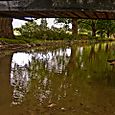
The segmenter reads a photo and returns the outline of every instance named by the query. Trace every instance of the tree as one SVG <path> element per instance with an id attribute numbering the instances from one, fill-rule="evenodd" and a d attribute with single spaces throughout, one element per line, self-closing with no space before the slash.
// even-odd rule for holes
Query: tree
<path id="1" fill-rule="evenodd" d="M 35 38 L 38 37 L 39 29 L 39 25 L 36 25 L 38 24 L 34 21 L 32 22 L 28 22 L 24 24 L 26 25 L 22 25 L 21 28 L 16 28 L 15 30 L 20 32 L 20 34 L 24 37 L 29 38 L 27 37 L 31 38 Z"/>
<path id="2" fill-rule="evenodd" d="M 69 24 L 72 24 L 72 35 L 74 36 L 75 40 L 78 34 L 78 28 L 77 19 L 75 18 L 69 19 L 71 18 L 56 18 L 55 21 L 55 23 L 61 23 L 65 25 L 63 27 L 65 30 L 66 31 L 70 29 L 69 27 Z"/>
<path id="3" fill-rule="evenodd" d="M 33 38 L 45 40 L 65 40 L 63 39 L 67 40 L 72 38 L 70 33 L 67 33 L 62 29 L 57 28 L 53 27 L 51 29 L 47 27 L 47 21 L 44 19 L 41 20 L 42 23 L 39 25 L 34 21 L 32 22 L 28 22 L 24 25 L 19 28 L 16 28 L 15 31 L 19 32 L 23 39 L 24 38 L 29 38 L 33 39 Z"/>
<path id="4" fill-rule="evenodd" d="M 76 18 L 73 18 L 72 21 L 72 33 L 74 38 L 75 36 L 75 40 L 77 38 L 78 34 L 78 22 Z"/>
<path id="5" fill-rule="evenodd" d="M 63 27 L 65 30 L 66 31 L 70 29 L 69 26 L 70 23 L 72 23 L 72 20 L 68 18 L 55 18 L 55 24 L 59 23 L 64 25 L 63 26 Z"/>
<path id="6" fill-rule="evenodd" d="M 41 25 L 40 23 L 41 28 L 45 29 L 46 27 L 47 29 L 47 23 L 48 25 L 46 18 L 42 18 L 41 21 Z"/>
<path id="7" fill-rule="evenodd" d="M 97 26 L 97 20 L 85 19 L 81 19 L 79 22 L 79 29 L 82 30 L 91 31 L 92 36 L 95 37 L 96 36 Z"/>
<path id="8" fill-rule="evenodd" d="M 14 38 L 13 31 L 12 23 L 13 19 L 11 18 L 2 18 L 1 16 L 0 21 L 0 37 L 10 38 Z"/>
<path id="9" fill-rule="evenodd" d="M 114 26 L 115 28 L 115 21 L 113 20 L 97 20 L 85 19 L 81 19 L 80 21 L 79 19 L 79 23 L 78 26 L 79 24 L 79 28 L 80 30 L 84 30 L 88 31 L 86 32 L 91 31 L 93 37 L 95 37 L 97 33 L 98 34 L 99 34 L 102 39 L 103 35 L 105 38 L 104 34 L 106 34 L 108 38 L 109 38 L 111 34 L 114 34 L 115 30 Z"/>
<path id="10" fill-rule="evenodd" d="M 115 21 L 113 20 L 98 20 L 97 25 L 98 34 L 99 32 L 101 37 L 102 37 L 104 33 L 106 34 L 108 38 L 109 38 L 111 34 L 114 34 L 115 30 Z"/>

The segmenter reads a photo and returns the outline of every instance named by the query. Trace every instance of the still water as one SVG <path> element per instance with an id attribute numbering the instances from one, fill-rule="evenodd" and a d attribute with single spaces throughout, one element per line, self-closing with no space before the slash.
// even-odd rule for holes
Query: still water
<path id="1" fill-rule="evenodd" d="M 115 43 L 100 43 L 102 44 L 97 44 L 76 46 L 60 48 L 53 50 L 48 49 L 44 51 L 33 50 L 29 51 L 18 52 L 18 51 L 5 56 L 0 56 L 0 115 L 114 115 L 115 113 L 115 65 L 111 65 L 106 61 L 109 59 L 115 59 Z"/>

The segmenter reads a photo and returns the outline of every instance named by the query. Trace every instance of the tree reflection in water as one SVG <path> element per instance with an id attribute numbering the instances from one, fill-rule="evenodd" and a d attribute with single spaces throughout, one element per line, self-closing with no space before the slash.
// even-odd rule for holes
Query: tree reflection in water
<path id="1" fill-rule="evenodd" d="M 48 114 L 58 113 L 56 114 L 68 113 L 73 115 L 77 112 L 81 114 L 89 113 L 89 115 L 95 114 L 96 115 L 101 113 L 102 114 L 106 112 L 108 114 L 113 114 L 115 108 L 113 106 L 115 103 L 113 100 L 115 95 L 115 78 L 114 76 L 115 72 L 115 68 L 107 63 L 107 59 L 111 57 L 112 59 L 115 55 L 111 52 L 113 52 L 112 48 L 113 44 L 94 44 L 96 45 L 82 46 L 76 46 L 78 47 L 72 46 L 71 48 L 59 49 L 53 51 L 26 53 L 21 53 L 21 55 L 26 55 L 27 62 L 23 66 L 14 61 L 15 60 L 13 57 L 12 65 L 11 78 L 11 84 L 14 88 L 13 97 L 13 104 L 20 104 L 20 107 L 23 107 L 23 111 L 28 111 L 28 114 L 35 114 L 33 115 L 42 114 Z M 17 52 L 14 56 L 19 54 Z M 52 104 L 55 107 L 51 107 Z"/>
<path id="2" fill-rule="evenodd" d="M 24 96 L 28 91 L 29 90 L 28 88 L 32 81 L 37 80 L 38 83 L 39 81 L 41 85 L 42 84 L 46 86 L 47 78 L 46 74 L 47 74 L 48 70 L 50 72 L 58 73 L 62 73 L 65 68 L 65 67 L 68 63 L 70 54 L 71 54 L 71 50 L 68 48 L 63 50 L 61 49 L 57 50 L 52 52 L 50 51 L 46 53 L 43 52 L 30 54 L 28 53 L 17 53 L 13 55 L 12 65 L 11 78 L 11 85 L 15 87 L 14 88 L 13 97 L 14 97 L 13 104 L 20 104 L 22 101 Z M 44 97 L 44 96 L 40 94 L 43 98 Z M 42 98 L 40 99 L 41 101 L 42 99 Z M 22 57 L 24 58 L 19 58 Z"/>

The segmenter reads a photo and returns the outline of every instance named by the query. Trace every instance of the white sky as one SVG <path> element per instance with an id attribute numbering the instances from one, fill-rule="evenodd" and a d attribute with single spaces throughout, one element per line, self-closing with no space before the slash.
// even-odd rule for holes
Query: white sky
<path id="1" fill-rule="evenodd" d="M 15 19 L 13 19 L 13 28 L 21 27 L 21 25 L 24 25 L 26 21 Z M 56 18 L 47 18 L 48 26 L 49 27 L 51 27 L 53 25 L 56 26 L 57 28 L 58 24 L 57 26 L 56 24 L 54 25 L 54 20 Z M 36 20 L 39 25 L 41 21 L 40 20 L 39 18 L 38 20 Z M 60 24 L 59 27 L 60 26 L 61 26 Z"/>
<path id="2" fill-rule="evenodd" d="M 25 24 L 25 21 L 20 20 L 16 19 L 13 19 L 13 28 L 22 27 L 20 26 Z"/>

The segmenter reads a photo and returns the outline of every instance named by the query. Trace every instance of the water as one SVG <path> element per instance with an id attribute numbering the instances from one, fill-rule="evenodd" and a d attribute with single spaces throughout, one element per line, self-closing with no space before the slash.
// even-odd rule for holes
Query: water
<path id="1" fill-rule="evenodd" d="M 115 95 L 115 66 L 111 65 L 106 61 L 109 59 L 115 59 L 115 43 L 101 43 L 99 44 L 85 45 L 60 48 L 53 50 L 40 51 L 34 50 L 23 52 L 16 52 L 9 55 L 3 56 L 0 57 L 0 114 L 3 115 L 115 115 L 115 100 L 114 102 Z"/>

